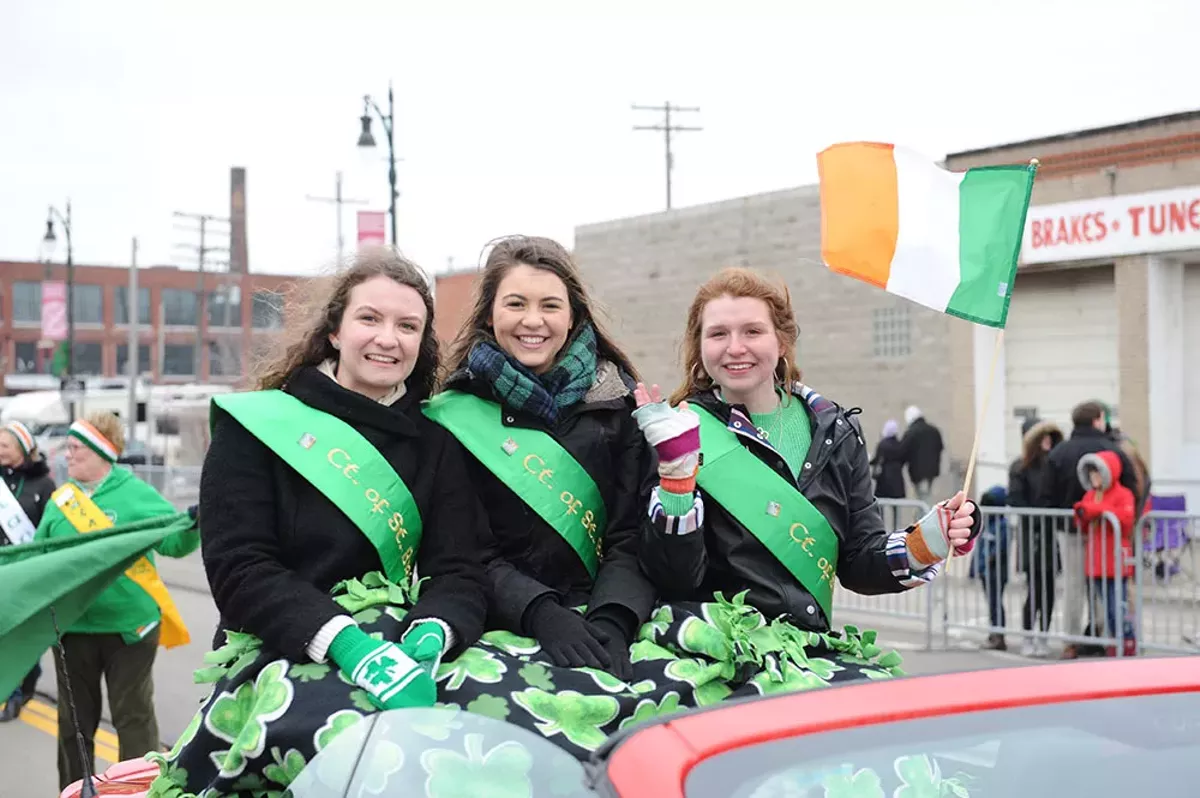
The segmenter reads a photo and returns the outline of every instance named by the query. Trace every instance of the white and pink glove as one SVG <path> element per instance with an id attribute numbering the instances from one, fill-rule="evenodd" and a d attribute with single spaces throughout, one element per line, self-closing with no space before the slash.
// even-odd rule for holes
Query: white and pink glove
<path id="1" fill-rule="evenodd" d="M 694 492 L 696 474 L 698 470 L 700 449 L 699 418 L 683 401 L 678 408 L 673 409 L 661 397 L 658 386 L 654 386 L 651 394 L 640 382 L 634 394 L 639 406 L 632 414 L 646 439 L 655 449 L 658 455 L 658 470 L 661 488 L 671 493 L 685 495 Z"/>

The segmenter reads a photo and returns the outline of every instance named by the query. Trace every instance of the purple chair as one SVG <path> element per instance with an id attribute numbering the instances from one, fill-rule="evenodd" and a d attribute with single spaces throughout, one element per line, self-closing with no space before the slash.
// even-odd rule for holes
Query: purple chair
<path id="1" fill-rule="evenodd" d="M 1154 569 L 1157 579 L 1169 579 L 1180 572 L 1180 559 L 1190 540 L 1186 519 L 1154 519 L 1153 524 L 1153 537 L 1149 544 L 1149 553 L 1158 554 Z M 1186 495 L 1152 495 L 1150 509 L 1154 511 L 1179 512 L 1186 512 Z"/>

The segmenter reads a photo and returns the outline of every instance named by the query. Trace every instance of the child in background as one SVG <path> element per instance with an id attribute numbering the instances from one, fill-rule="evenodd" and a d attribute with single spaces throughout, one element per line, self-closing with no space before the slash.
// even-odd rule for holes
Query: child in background
<path id="1" fill-rule="evenodd" d="M 1081 456 L 1077 466 L 1077 473 L 1086 493 L 1074 506 L 1077 522 L 1086 539 L 1085 574 L 1090 580 L 1090 594 L 1093 600 L 1103 596 L 1106 637 L 1123 637 L 1126 655 L 1136 650 L 1132 629 L 1126 618 L 1125 579 L 1133 574 L 1132 536 L 1135 520 L 1136 499 L 1132 491 L 1120 484 L 1121 460 L 1113 451 L 1101 451 Z M 1119 522 L 1120 547 L 1110 525 L 1101 521 L 1104 513 L 1111 513 Z M 1115 648 L 1109 647 L 1108 655 L 1115 655 Z M 1092 617 L 1099 618 L 1101 613 L 1095 612 Z"/>
<path id="2" fill-rule="evenodd" d="M 1007 518 L 1001 514 L 990 514 L 984 518 L 983 528 L 971 562 L 969 577 L 980 579 L 988 602 L 989 625 L 995 629 L 1006 629 L 1006 616 L 1004 606 L 1004 592 L 1009 580 L 1008 554 L 1009 550 L 1009 532 Z M 1001 507 L 1007 504 L 1007 489 L 999 484 L 988 489 L 979 501 L 981 507 Z M 991 631 L 982 649 L 1007 650 L 1005 637 L 1003 631 Z"/>

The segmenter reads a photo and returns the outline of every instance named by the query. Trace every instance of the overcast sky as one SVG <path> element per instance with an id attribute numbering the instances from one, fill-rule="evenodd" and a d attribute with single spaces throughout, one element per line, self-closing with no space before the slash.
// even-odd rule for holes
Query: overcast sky
<path id="1" fill-rule="evenodd" d="M 515 232 L 546 234 L 571 244 L 575 225 L 660 211 L 664 204 L 662 135 L 630 128 L 659 121 L 629 106 L 667 101 L 702 108 L 679 121 L 705 128 L 677 138 L 674 204 L 690 205 L 815 182 L 815 152 L 834 140 L 867 138 L 904 143 L 937 160 L 948 152 L 1199 107 L 1195 83 L 1200 3 L 1178 0 L 1097 3 L 1084 0 L 907 0 L 903 2 L 641 1 L 362 2 L 356 1 L 0 0 L 0 260 L 36 260 L 48 204 L 72 200 L 77 263 L 128 264 L 131 237 L 139 236 L 142 264 L 193 263 L 175 244 L 194 241 L 172 218 L 173 210 L 228 215 L 229 167 L 247 167 L 251 270 L 307 274 L 328 267 L 335 251 L 335 209 L 305 195 L 333 196 L 335 171 L 345 170 L 345 194 L 386 209 L 385 148 L 365 163 L 356 147 L 364 93 L 385 100 L 389 77 L 396 90 L 400 246 L 429 270 L 473 264 L 489 238 Z M 347 246 L 354 246 L 356 205 L 343 213 Z"/>

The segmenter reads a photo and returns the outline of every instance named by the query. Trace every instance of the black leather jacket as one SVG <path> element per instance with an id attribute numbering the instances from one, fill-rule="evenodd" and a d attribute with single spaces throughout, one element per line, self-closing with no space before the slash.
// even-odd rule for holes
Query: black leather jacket
<path id="1" fill-rule="evenodd" d="M 802 386 L 796 386 L 795 394 L 805 402 L 812 430 L 812 443 L 797 484 L 781 455 L 758 435 L 742 406 L 725 404 L 708 392 L 688 398 L 727 423 L 745 447 L 794 486 L 822 513 L 840 540 L 837 573 L 842 585 L 853 592 L 870 595 L 900 592 L 913 586 L 901 532 L 887 531 L 873 493 L 869 455 L 854 409 L 849 411 Z M 736 519 L 702 490 L 697 489 L 703 500 L 703 520 L 693 533 L 667 534 L 667 518 L 661 515 L 647 526 L 641 549 L 641 564 L 666 601 L 710 601 L 714 591 L 722 591 L 727 598 L 748 587 L 747 602 L 771 618 L 787 614 L 795 625 L 814 631 L 828 631 L 831 624 L 810 592 Z M 900 546 L 898 552 L 889 560 L 888 547 L 893 538 Z"/>

